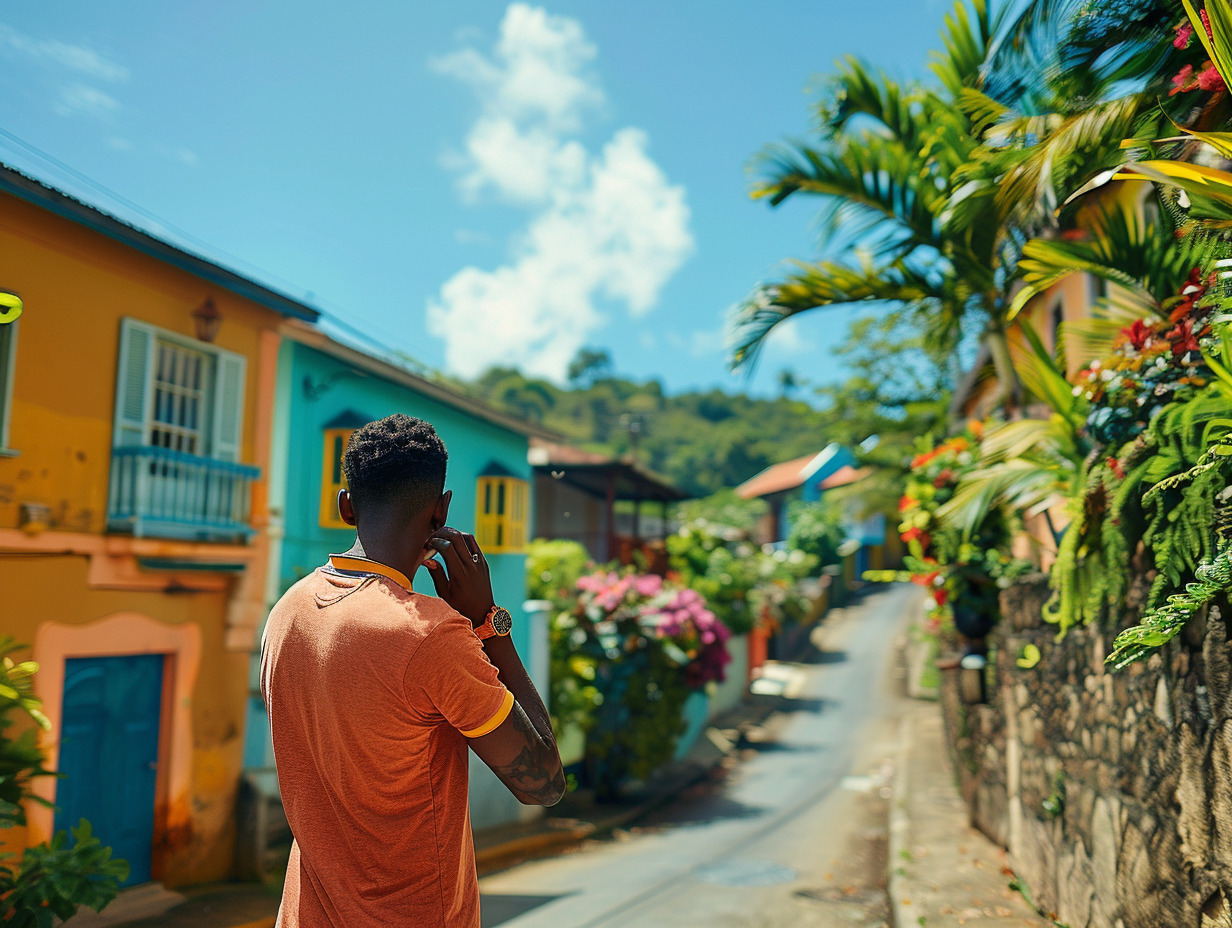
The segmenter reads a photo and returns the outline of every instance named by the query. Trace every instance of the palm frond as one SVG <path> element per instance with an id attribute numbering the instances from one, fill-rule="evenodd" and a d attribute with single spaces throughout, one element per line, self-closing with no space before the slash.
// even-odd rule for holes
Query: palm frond
<path id="1" fill-rule="evenodd" d="M 986 0 L 957 1 L 945 18 L 945 26 L 941 34 L 944 51 L 933 52 L 930 68 L 951 95 L 956 96 L 965 87 L 974 87 L 980 77 L 993 34 L 993 28 Z"/>
<path id="2" fill-rule="evenodd" d="M 1024 319 L 1017 323 L 1024 338 L 1022 342 L 1010 342 L 1010 351 L 1015 370 L 1024 387 L 1035 397 L 1046 404 L 1067 426 L 1075 437 L 1085 417 L 1081 411 L 1081 399 L 1075 396 L 1071 385 L 1067 380 L 1064 371 L 1049 354 L 1032 326 Z"/>
<path id="3" fill-rule="evenodd" d="M 1066 115 L 1017 116 L 993 127 L 986 133 L 990 144 L 1006 150 L 1007 169 L 999 188 L 998 201 L 1003 215 L 1018 214 L 1026 222 L 1055 224 L 1055 213 L 1077 181 L 1118 165 L 1125 158 L 1120 147 L 1121 140 L 1135 131 L 1144 108 L 1150 102 L 1137 94 L 1094 105 L 1078 113 Z"/>
<path id="4" fill-rule="evenodd" d="M 858 115 L 871 118 L 890 135 L 901 140 L 906 146 L 914 145 L 921 127 L 914 109 L 915 93 L 905 93 L 899 84 L 880 71 L 873 72 L 867 64 L 851 55 L 836 62 L 837 73 L 829 79 L 829 97 L 817 107 L 818 120 L 826 131 L 831 134 L 846 129 L 850 121 Z"/>
<path id="5" fill-rule="evenodd" d="M 780 282 L 761 286 L 734 310 L 729 326 L 730 367 L 734 370 L 750 367 L 754 364 L 765 339 L 776 325 L 806 311 L 845 305 L 885 302 L 918 306 L 925 303 L 942 308 L 951 296 L 944 283 L 918 272 L 901 262 L 885 265 L 868 264 L 854 267 L 828 261 L 815 264 L 796 262 L 796 271 Z"/>
<path id="6" fill-rule="evenodd" d="M 1091 210 L 1086 221 L 1090 229 L 1085 239 L 1068 241 L 1035 239 L 1025 245 L 1018 269 L 1023 285 L 1011 303 L 1008 314 L 1012 319 L 1034 298 L 1073 273 L 1085 272 L 1151 299 L 1157 310 L 1166 298 L 1175 294 L 1193 268 L 1204 264 L 1212 255 L 1215 244 L 1210 238 L 1199 235 L 1178 236 L 1178 230 L 1168 211 L 1139 205 L 1125 199 L 1117 199 Z"/>
<path id="7" fill-rule="evenodd" d="M 1160 315 L 1160 306 L 1144 292 L 1113 287 L 1107 296 L 1101 298 L 1093 304 L 1089 316 L 1063 322 L 1058 330 L 1058 341 L 1066 344 L 1069 367 L 1086 367 L 1092 360 L 1105 357 L 1111 352 L 1114 342 L 1121 332 L 1136 321 L 1149 319 Z"/>

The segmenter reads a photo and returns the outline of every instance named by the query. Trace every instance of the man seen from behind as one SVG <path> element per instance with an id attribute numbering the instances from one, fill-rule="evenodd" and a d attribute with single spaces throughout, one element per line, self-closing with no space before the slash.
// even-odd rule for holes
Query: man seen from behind
<path id="1" fill-rule="evenodd" d="M 479 928 L 479 896 L 468 804 L 468 748 L 474 750 L 523 804 L 554 805 L 564 793 L 564 775 L 547 712 L 512 645 L 510 613 L 494 604 L 488 565 L 473 536 L 445 525 L 452 493 L 444 489 L 447 451 L 431 424 L 396 414 L 355 431 L 343 458 L 348 487 L 339 493 L 339 514 L 358 531 L 356 543 L 286 591 L 270 614 L 262 644 L 261 689 L 267 707 L 282 799 L 294 839 L 277 925 L 281 928 L 365 928 L 369 926 Z M 421 565 L 428 569 L 439 598 L 412 591 L 411 579 Z"/>

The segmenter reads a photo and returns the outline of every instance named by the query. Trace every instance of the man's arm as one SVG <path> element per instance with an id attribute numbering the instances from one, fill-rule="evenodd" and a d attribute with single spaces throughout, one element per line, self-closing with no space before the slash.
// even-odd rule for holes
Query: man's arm
<path id="1" fill-rule="evenodd" d="M 551 806 L 559 802 L 565 792 L 565 776 L 547 710 L 527 674 L 509 636 L 495 636 L 486 640 L 484 647 L 489 658 L 498 669 L 501 679 L 514 695 L 514 704 L 506 720 L 491 733 L 470 739 L 471 747 L 522 803 Z"/>
<path id="2" fill-rule="evenodd" d="M 509 636 L 495 635 L 482 643 L 487 657 L 498 670 L 500 679 L 513 695 L 514 703 L 506 719 L 490 733 L 469 739 L 473 750 L 522 803 L 547 806 L 555 805 L 565 794 L 565 778 L 548 711 L 529 677 Z M 492 602 L 489 568 L 473 537 L 446 527 L 437 535 L 450 544 L 438 547 L 449 571 L 448 576 L 437 561 L 426 562 L 439 596 L 477 625 L 485 619 Z"/>

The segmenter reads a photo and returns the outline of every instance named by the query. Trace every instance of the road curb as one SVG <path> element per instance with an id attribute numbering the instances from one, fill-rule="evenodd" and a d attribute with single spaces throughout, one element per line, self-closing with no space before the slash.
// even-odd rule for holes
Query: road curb
<path id="1" fill-rule="evenodd" d="M 904 868 L 910 857 L 910 818 L 907 808 L 910 744 L 912 735 L 909 715 L 900 719 L 898 754 L 895 765 L 888 825 L 888 863 L 887 888 L 892 916 L 892 924 L 901 928 L 909 928 L 913 923 L 904 891 L 908 878 Z"/>

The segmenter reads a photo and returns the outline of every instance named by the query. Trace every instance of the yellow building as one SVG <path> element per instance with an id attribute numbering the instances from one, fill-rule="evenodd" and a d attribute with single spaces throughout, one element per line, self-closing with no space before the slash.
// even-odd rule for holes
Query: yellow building
<path id="1" fill-rule="evenodd" d="M 142 232 L 0 164 L 0 290 L 20 295 L 25 310 L 18 321 L 0 328 L 0 632 L 30 645 L 40 669 L 35 685 L 53 725 L 43 742 L 63 780 L 41 779 L 37 788 L 58 810 L 31 806 L 28 827 L 7 840 L 35 844 L 83 816 L 133 869 L 129 884 L 155 879 L 172 886 L 227 877 L 232 868 L 251 648 L 262 616 L 267 559 L 267 473 L 280 324 L 286 317 L 315 320 L 313 309 Z"/>

